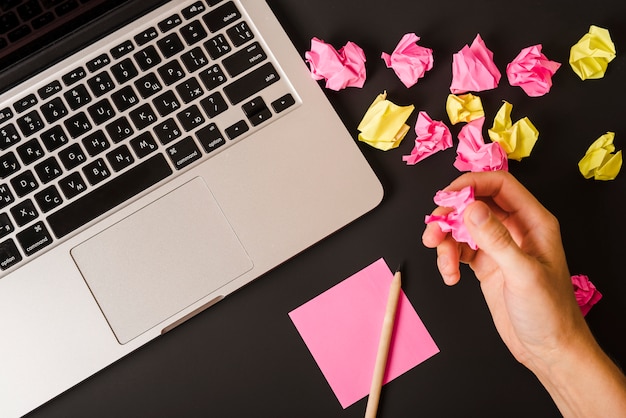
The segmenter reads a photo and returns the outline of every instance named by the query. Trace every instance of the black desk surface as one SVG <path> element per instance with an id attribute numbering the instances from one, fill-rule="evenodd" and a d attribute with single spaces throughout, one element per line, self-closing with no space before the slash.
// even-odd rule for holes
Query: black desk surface
<path id="1" fill-rule="evenodd" d="M 384 186 L 387 197 L 377 209 L 194 319 L 115 364 L 34 412 L 32 417 L 129 417 L 361 417 L 365 409 L 365 398 L 343 411 L 289 318 L 287 313 L 382 256 L 391 263 L 404 262 L 404 290 L 442 351 L 384 387 L 380 417 L 555 417 L 559 413 L 537 379 L 513 359 L 496 333 L 478 285 L 469 269 L 464 269 L 462 282 L 451 289 L 442 283 L 435 266 L 435 252 L 422 246 L 423 217 L 433 209 L 432 196 L 460 173 L 453 166 L 455 147 L 408 167 L 400 158 L 411 151 L 415 134 L 411 131 L 398 149 L 384 152 L 359 144 Z M 560 220 L 571 273 L 587 274 L 605 296 L 586 318 L 604 349 L 623 366 L 626 362 L 626 282 L 623 277 L 625 223 L 624 216 L 625 172 L 609 183 L 583 179 L 576 166 L 592 141 L 607 131 L 616 131 L 616 148 L 626 149 L 625 108 L 622 100 L 626 95 L 626 25 L 626 2 L 616 0 L 500 1 L 322 0 L 310 1 L 268 0 L 303 55 L 315 35 L 339 48 L 349 40 L 361 45 L 368 58 L 368 78 L 364 88 L 325 92 L 356 139 L 356 127 L 373 98 L 385 89 L 393 102 L 417 106 L 408 123 L 414 125 L 418 109 L 427 111 L 434 119 L 448 121 L 444 107 L 451 79 L 452 56 L 480 32 L 504 77 L 496 90 L 481 93 L 488 127 L 503 99 L 513 104 L 513 120 L 528 116 L 541 134 L 530 158 L 510 163 L 510 169 Z M 510 87 L 503 70 L 522 48 L 542 42 L 546 57 L 564 64 L 555 76 L 553 90 L 542 98 L 528 98 L 519 87 Z M 609 29 L 618 51 L 604 79 L 581 81 L 568 66 L 569 49 L 593 24 Z M 380 58 L 381 51 L 391 52 L 402 35 L 412 31 L 422 38 L 419 44 L 434 49 L 435 67 L 413 88 L 406 89 Z M 455 142 L 460 125 L 452 127 Z"/>

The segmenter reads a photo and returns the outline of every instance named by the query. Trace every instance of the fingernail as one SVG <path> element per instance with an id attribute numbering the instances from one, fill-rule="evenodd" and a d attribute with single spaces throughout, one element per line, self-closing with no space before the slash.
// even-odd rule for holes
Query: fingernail
<path id="1" fill-rule="evenodd" d="M 486 205 L 482 204 L 474 206 L 469 214 L 469 219 L 472 224 L 476 226 L 480 226 L 484 224 L 489 218 L 490 212 Z"/>

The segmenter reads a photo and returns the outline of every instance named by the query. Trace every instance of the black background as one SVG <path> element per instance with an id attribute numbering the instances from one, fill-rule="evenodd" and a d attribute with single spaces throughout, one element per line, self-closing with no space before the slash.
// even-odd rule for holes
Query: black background
<path id="1" fill-rule="evenodd" d="M 434 251 L 422 247 L 423 216 L 433 210 L 433 195 L 460 174 L 453 166 L 455 147 L 439 153 L 412 167 L 402 163 L 402 156 L 411 152 L 415 135 L 413 128 L 419 109 L 426 111 L 433 119 L 448 122 L 444 107 L 451 80 L 452 55 L 481 34 L 503 76 L 498 89 L 480 93 L 486 115 L 484 137 L 503 99 L 513 104 L 512 120 L 528 116 L 541 134 L 530 158 L 510 162 L 510 170 L 559 218 L 571 274 L 587 274 L 605 296 L 586 317 L 601 346 L 620 364 L 626 363 L 625 331 L 626 283 L 623 276 L 624 196 L 626 173 L 607 183 L 583 179 L 576 165 L 594 139 L 608 131 L 616 131 L 616 149 L 624 149 L 626 132 L 623 127 L 626 67 L 622 49 L 626 44 L 626 3 L 616 0 L 565 0 L 510 2 L 501 1 L 319 0 L 314 1 L 268 0 L 303 57 L 314 35 L 339 48 L 351 40 L 363 48 L 367 56 L 368 79 L 363 89 L 350 88 L 339 92 L 324 90 L 355 139 L 359 122 L 375 96 L 386 89 L 389 99 L 398 104 L 417 106 L 408 123 L 412 129 L 398 149 L 383 152 L 360 143 L 361 149 L 385 187 L 386 197 L 377 209 L 259 279 L 177 329 L 142 348 L 35 411 L 31 417 L 101 417 L 124 416 L 151 417 L 363 417 L 365 398 L 343 411 L 288 316 L 290 311 L 383 256 L 391 266 L 403 262 L 404 290 L 442 352 L 383 387 L 380 417 L 559 417 L 558 410 L 535 377 L 513 359 L 495 331 L 477 282 L 469 269 L 463 267 L 461 283 L 451 288 L 442 283 L 436 268 Z M 519 87 L 510 87 L 503 70 L 522 48 L 541 43 L 546 57 L 563 64 L 554 77 L 552 91 L 542 98 L 529 98 Z M 568 66 L 569 48 L 587 32 L 591 23 L 609 29 L 618 53 L 603 79 L 581 81 Z M 403 34 L 414 31 L 421 38 L 420 45 L 434 49 L 434 68 L 413 87 L 407 90 L 380 58 L 381 51 L 391 53 Z M 455 142 L 461 125 L 451 126 Z"/>

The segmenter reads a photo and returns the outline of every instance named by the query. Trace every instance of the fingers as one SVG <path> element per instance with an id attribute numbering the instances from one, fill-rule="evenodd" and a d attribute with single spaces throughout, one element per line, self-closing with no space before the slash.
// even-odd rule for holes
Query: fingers
<path id="1" fill-rule="evenodd" d="M 467 173 L 459 177 L 448 186 L 445 190 L 459 190 L 467 186 L 472 186 L 477 200 L 481 197 L 489 197 L 504 211 L 510 213 L 514 213 L 521 210 L 526 211 L 546 211 L 543 207 L 530 192 L 509 173 L 504 171 L 498 171 L 494 172 L 485 172 Z"/>
<path id="2" fill-rule="evenodd" d="M 501 223 L 484 202 L 476 201 L 468 206 L 464 214 L 464 222 L 469 232 L 481 251 L 485 252 L 502 270 L 520 269 L 524 268 L 528 261 L 526 256 L 518 246 L 505 226 Z M 479 271 L 476 276 L 480 276 Z"/>

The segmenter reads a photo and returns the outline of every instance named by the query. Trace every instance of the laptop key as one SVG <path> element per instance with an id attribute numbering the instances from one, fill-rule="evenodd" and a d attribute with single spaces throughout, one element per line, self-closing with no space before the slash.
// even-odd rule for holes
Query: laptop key
<path id="1" fill-rule="evenodd" d="M 172 33 L 157 41 L 157 45 L 165 58 L 169 58 L 176 54 L 184 49 L 184 46 L 181 41 L 179 37 L 176 33 Z"/>
<path id="2" fill-rule="evenodd" d="M 182 126 L 185 131 L 190 131 L 201 125 L 205 120 L 201 113 L 199 109 L 196 105 L 192 105 L 192 106 L 178 113 L 177 117 Z"/>
<path id="3" fill-rule="evenodd" d="M 223 136 L 215 123 L 212 123 L 197 131 L 196 136 L 198 140 L 204 149 L 207 154 L 213 151 L 226 143 L 224 136 Z"/>
<path id="4" fill-rule="evenodd" d="M 3 208 L 12 203 L 16 200 L 15 199 L 9 188 L 7 184 L 0 184 L 0 208 Z"/>
<path id="5" fill-rule="evenodd" d="M 47 220 L 54 234 L 58 238 L 64 237 L 77 229 L 107 212 L 171 175 L 172 170 L 164 156 L 159 153 L 116 177 L 73 202 L 48 216 Z"/>
<path id="6" fill-rule="evenodd" d="M 65 144 L 69 141 L 68 137 L 64 131 L 61 126 L 57 125 L 41 134 L 41 139 L 45 146 L 47 150 L 51 152 L 59 148 Z"/>
<path id="7" fill-rule="evenodd" d="M 223 91 L 233 105 L 237 104 L 262 90 L 266 87 L 280 80 L 280 77 L 276 70 L 271 62 L 268 62 L 237 80 L 230 84 L 224 87 Z"/>
<path id="8" fill-rule="evenodd" d="M 10 211 L 18 227 L 21 227 L 25 225 L 38 217 L 39 214 L 35 207 L 33 203 L 30 199 L 26 199 L 18 204 L 11 208 Z"/>
<path id="9" fill-rule="evenodd" d="M 267 56 L 258 42 L 254 42 L 254 43 L 224 59 L 223 62 L 224 67 L 231 77 L 235 77 L 251 68 L 261 62 L 268 58 Z"/>
<path id="10" fill-rule="evenodd" d="M 13 152 L 8 153 L 0 156 L 0 178 L 7 178 L 18 171 L 21 167 L 17 159 L 17 158 Z"/>
<path id="11" fill-rule="evenodd" d="M 18 263 L 22 260 L 22 257 L 13 240 L 14 239 L 9 239 L 0 243 L 0 269 L 6 270 Z"/>
<path id="12" fill-rule="evenodd" d="M 232 140 L 238 137 L 243 134 L 249 130 L 248 126 L 244 120 L 240 120 L 240 121 L 236 123 L 225 129 L 226 135 Z"/>
<path id="13" fill-rule="evenodd" d="M 32 163 L 40 158 L 44 157 L 44 152 L 39 142 L 36 138 L 32 138 L 32 139 L 21 145 L 17 147 L 17 152 L 21 159 L 24 164 L 27 165 Z"/>
<path id="14" fill-rule="evenodd" d="M 59 180 L 59 186 L 67 200 L 71 199 L 75 197 L 87 189 L 87 186 L 79 172 L 75 172 Z"/>
<path id="15" fill-rule="evenodd" d="M 202 155 L 192 137 L 186 137 L 172 146 L 168 147 L 166 152 L 176 169 L 179 170 L 198 160 Z"/>
<path id="16" fill-rule="evenodd" d="M 64 125 L 72 138 L 76 138 L 91 130 L 92 126 L 84 112 L 81 112 L 72 117 L 69 118 L 64 121 Z"/>
<path id="17" fill-rule="evenodd" d="M 92 99 L 85 86 L 81 84 L 64 93 L 64 96 L 71 109 L 75 110 L 92 101 Z"/>
<path id="18" fill-rule="evenodd" d="M 118 59 L 130 52 L 134 51 L 134 46 L 132 42 L 133 41 L 128 40 L 118 45 L 110 50 L 111 55 L 116 59 Z"/>
<path id="19" fill-rule="evenodd" d="M 133 63 L 130 58 L 127 58 L 122 61 L 116 64 L 111 67 L 111 71 L 113 75 L 119 84 L 123 84 L 138 75 L 138 71 Z"/>
<path id="20" fill-rule="evenodd" d="M 255 37 L 253 33 L 246 22 L 243 21 L 228 29 L 226 32 L 231 41 L 236 48 L 244 44 Z"/>
<path id="21" fill-rule="evenodd" d="M 141 46 L 149 42 L 159 36 L 157 30 L 153 27 L 152 27 L 148 29 L 143 31 L 134 37 L 134 39 L 137 44 L 137 45 Z"/>
<path id="22" fill-rule="evenodd" d="M 14 227 L 7 213 L 1 213 L 0 216 L 0 238 L 2 238 L 14 231 Z"/>
<path id="23" fill-rule="evenodd" d="M 201 101 L 201 105 L 209 117 L 213 118 L 220 114 L 228 109 L 228 106 L 221 94 L 219 92 L 215 92 L 206 98 Z"/>
<path id="24" fill-rule="evenodd" d="M 120 90 L 113 93 L 111 97 L 118 110 L 122 113 L 140 102 L 132 87 L 130 86 L 126 86 Z"/>
<path id="25" fill-rule="evenodd" d="M 87 83 L 96 97 L 102 96 L 113 89 L 115 85 L 111 78 L 109 74 L 105 71 L 87 80 Z"/>
<path id="26" fill-rule="evenodd" d="M 190 46 L 204 39 L 208 35 L 206 31 L 199 20 L 194 21 L 189 23 L 180 28 L 180 33 L 183 37 L 186 43 Z"/>
<path id="27" fill-rule="evenodd" d="M 44 100 L 48 98 L 61 91 L 62 87 L 59 81 L 56 80 L 51 82 L 45 86 L 37 90 L 38 93 L 41 99 Z"/>
<path id="28" fill-rule="evenodd" d="M 111 61 L 107 54 L 102 54 L 87 62 L 86 65 L 87 69 L 91 72 L 94 72 L 107 66 Z"/>
<path id="29" fill-rule="evenodd" d="M 161 31 L 161 32 L 165 33 L 182 23 L 182 20 L 178 14 L 174 14 L 168 18 L 158 23 L 158 26 Z"/>
<path id="30" fill-rule="evenodd" d="M 37 203 L 42 212 L 46 213 L 59 206 L 63 201 L 61 196 L 57 188 L 53 185 L 46 188 L 34 196 Z"/>
<path id="31" fill-rule="evenodd" d="M 74 143 L 60 151 L 58 155 L 60 159 L 66 170 L 70 170 L 78 166 L 86 161 L 86 156 L 78 143 Z"/>
<path id="32" fill-rule="evenodd" d="M 227 79 L 221 68 L 217 63 L 199 74 L 200 78 L 208 90 L 212 90 L 225 83 Z"/>
<path id="33" fill-rule="evenodd" d="M 53 239 L 43 222 L 40 221 L 18 233 L 16 237 L 26 255 L 29 256 L 33 254 L 52 243 Z"/>
<path id="34" fill-rule="evenodd" d="M 158 147 L 151 133 L 148 130 L 130 141 L 131 146 L 138 158 L 143 158 L 150 154 L 154 151 L 156 151 Z"/>
<path id="35" fill-rule="evenodd" d="M 279 113 L 294 105 L 295 104 L 295 100 L 292 95 L 288 93 L 276 100 L 271 103 L 272 108 L 273 108 L 276 113 Z"/>
<path id="36" fill-rule="evenodd" d="M 61 167 L 54 156 L 52 156 L 35 165 L 34 169 L 42 183 L 46 184 L 60 176 L 62 173 Z"/>
<path id="37" fill-rule="evenodd" d="M 17 112 L 20 113 L 24 111 L 37 104 L 38 100 L 34 94 L 29 94 L 29 95 L 14 103 L 14 107 Z"/>
<path id="38" fill-rule="evenodd" d="M 44 117 L 48 123 L 53 123 L 67 115 L 68 113 L 67 109 L 59 96 L 50 101 L 41 106 L 41 111 Z"/>
<path id="39" fill-rule="evenodd" d="M 211 32 L 216 32 L 220 30 L 241 18 L 241 15 L 233 2 L 230 1 L 203 16 L 203 20 Z"/>
<path id="40" fill-rule="evenodd" d="M 31 171 L 27 169 L 27 171 L 21 173 L 11 179 L 11 183 L 15 192 L 18 197 L 23 197 L 32 191 L 33 191 L 39 187 L 39 185 Z"/>
<path id="41" fill-rule="evenodd" d="M 86 72 L 83 67 L 79 67 L 61 77 L 66 86 L 69 86 L 74 83 L 85 77 L 86 77 Z"/>
<path id="42" fill-rule="evenodd" d="M 134 54 L 134 58 L 141 69 L 145 71 L 159 64 L 162 60 L 154 46 L 151 45 Z"/>
<path id="43" fill-rule="evenodd" d="M 204 46 L 208 53 L 211 58 L 215 60 L 231 52 L 232 49 L 230 45 L 224 35 L 220 34 L 204 42 Z"/>
<path id="44" fill-rule="evenodd" d="M 13 116 L 13 113 L 10 108 L 7 107 L 0 110 L 0 123 L 1 123 L 9 119 Z"/>
<path id="45" fill-rule="evenodd" d="M 0 129 L 0 150 L 5 150 L 21 140 L 21 138 L 14 125 L 11 123 L 1 128 Z"/>
<path id="46" fill-rule="evenodd" d="M 202 1 L 198 1 L 196 2 L 190 6 L 184 8 L 181 12 L 182 13 L 184 18 L 186 19 L 190 19 L 193 17 L 206 11 L 206 8 Z"/>
<path id="47" fill-rule="evenodd" d="M 185 77 L 185 73 L 178 61 L 174 60 L 164 65 L 157 70 L 161 78 L 166 85 L 171 85 L 175 83 Z"/>
<path id="48" fill-rule="evenodd" d="M 27 137 L 43 129 L 45 125 L 39 114 L 36 110 L 34 110 L 17 119 L 17 124 L 25 137 Z"/>

